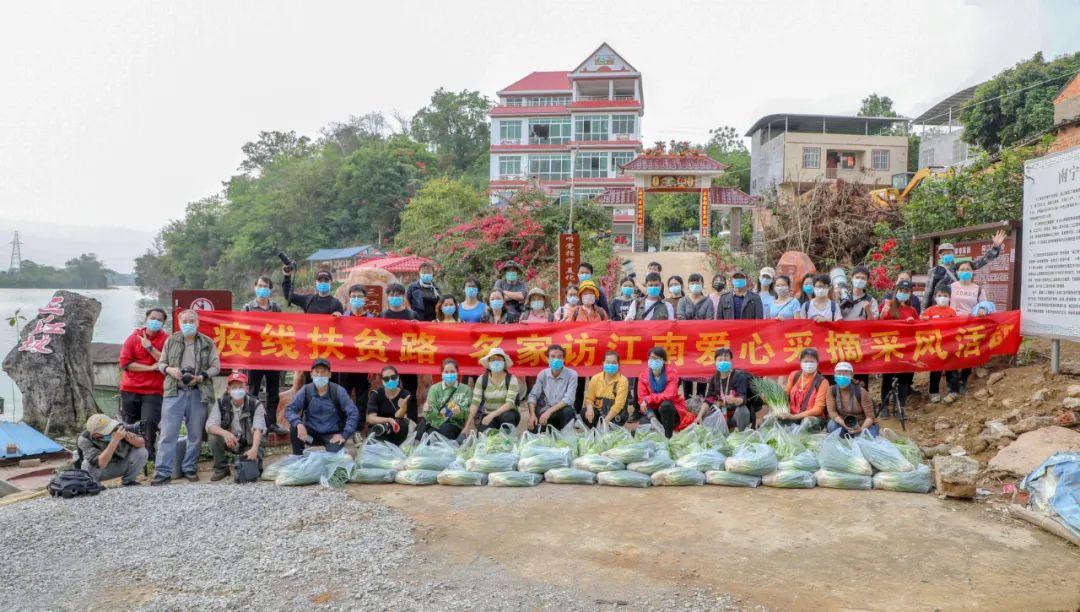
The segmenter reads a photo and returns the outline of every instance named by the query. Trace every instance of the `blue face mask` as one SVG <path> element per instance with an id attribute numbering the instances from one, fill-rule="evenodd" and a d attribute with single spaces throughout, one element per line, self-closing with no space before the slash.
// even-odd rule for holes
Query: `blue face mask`
<path id="1" fill-rule="evenodd" d="M 442 373 L 442 380 L 444 383 L 452 385 L 456 383 L 458 379 L 458 375 L 455 371 L 451 373 Z"/>
<path id="2" fill-rule="evenodd" d="M 736 278 L 732 280 L 732 285 L 734 289 L 741 290 L 745 288 L 747 284 L 747 280 L 743 278 Z"/>
<path id="3" fill-rule="evenodd" d="M 475 298 L 478 293 L 478 288 L 474 287 L 465 287 L 464 292 L 465 296 L 469 298 Z"/>
<path id="4" fill-rule="evenodd" d="M 441 312 L 446 316 L 453 316 L 456 311 L 456 306 L 441 306 Z"/>
<path id="5" fill-rule="evenodd" d="M 723 360 L 725 361 L 716 361 L 716 370 L 720 373 L 729 373 L 732 369 L 732 363 L 729 361 Z"/>
<path id="6" fill-rule="evenodd" d="M 429 284 L 433 281 L 433 274 L 429 273 L 420 273 L 419 278 L 422 283 Z"/>
<path id="7" fill-rule="evenodd" d="M 322 294 L 326 294 L 330 292 L 331 288 L 331 283 L 327 282 L 317 282 L 315 286 L 317 293 Z"/>
<path id="8" fill-rule="evenodd" d="M 329 382 L 329 376 L 312 376 L 312 380 L 316 387 L 323 388 L 327 386 Z"/>
<path id="9" fill-rule="evenodd" d="M 552 370 L 561 370 L 564 365 L 564 360 L 561 358 L 553 358 L 549 360 L 549 365 Z"/>
<path id="10" fill-rule="evenodd" d="M 163 322 L 156 319 L 148 319 L 146 323 L 146 327 L 148 331 L 155 333 L 163 329 Z"/>
<path id="11" fill-rule="evenodd" d="M 568 296 L 566 302 L 567 300 L 567 304 L 572 305 L 577 305 L 579 302 L 579 298 L 576 296 Z"/>
<path id="12" fill-rule="evenodd" d="M 588 281 L 592 279 L 592 274 L 590 273 L 582 273 L 578 275 L 579 282 L 583 282 Z"/>
<path id="13" fill-rule="evenodd" d="M 960 271 L 957 275 L 960 281 L 969 281 L 973 279 L 973 271 Z"/>
<path id="14" fill-rule="evenodd" d="M 647 287 L 647 293 L 648 297 L 652 298 L 656 298 L 660 296 L 661 291 L 661 287 L 650 286 L 652 287 Z"/>
<path id="15" fill-rule="evenodd" d="M 502 309 L 504 305 L 504 301 L 499 299 L 490 300 L 490 306 L 494 309 L 498 310 Z"/>
<path id="16" fill-rule="evenodd" d="M 505 280 L 512 283 L 517 281 L 518 275 L 516 271 L 509 271 L 505 273 Z"/>
<path id="17" fill-rule="evenodd" d="M 399 308 L 403 306 L 404 302 L 403 296 L 389 296 L 388 299 L 388 305 L 392 308 Z"/>
<path id="18" fill-rule="evenodd" d="M 502 372 L 505 368 L 505 362 L 501 361 L 489 361 L 489 371 L 496 373 Z"/>
<path id="19" fill-rule="evenodd" d="M 197 325 L 190 323 L 183 323 L 179 326 L 183 335 L 188 337 L 193 336 L 197 333 Z"/>
<path id="20" fill-rule="evenodd" d="M 809 296 L 813 294 L 813 285 L 809 284 L 804 284 L 802 287 L 803 294 Z"/>
<path id="21" fill-rule="evenodd" d="M 940 257 L 940 262 L 943 264 L 948 265 L 953 263 L 956 257 L 952 254 L 945 254 Z"/>
<path id="22" fill-rule="evenodd" d="M 771 285 L 773 281 L 773 279 L 769 277 L 760 277 L 759 282 L 762 287 L 767 287 Z"/>
<path id="23" fill-rule="evenodd" d="M 612 375 L 618 373 L 619 369 L 619 364 L 615 363 L 604 363 L 603 366 L 603 370 L 606 374 L 610 374 Z"/>
<path id="24" fill-rule="evenodd" d="M 400 381 L 398 378 L 393 380 L 389 380 L 383 381 L 383 385 L 386 390 L 394 390 L 398 388 Z"/>
<path id="25" fill-rule="evenodd" d="M 631 287 L 622 287 L 621 289 L 621 293 L 624 297 L 628 297 L 632 296 L 633 292 L 633 288 Z"/>
<path id="26" fill-rule="evenodd" d="M 271 294 L 271 289 L 268 287 L 255 287 L 255 294 L 257 298 L 264 299 L 269 298 Z"/>
<path id="27" fill-rule="evenodd" d="M 649 368 L 655 372 L 659 372 L 663 368 L 664 364 L 663 360 L 655 358 L 650 358 L 648 361 Z"/>
<path id="28" fill-rule="evenodd" d="M 846 388 L 851 385 L 852 377 L 845 375 L 835 375 L 834 379 L 837 385 L 841 388 Z"/>
<path id="29" fill-rule="evenodd" d="M 108 442 L 110 442 L 112 437 L 112 434 L 110 434 L 102 436 L 102 440 L 107 443 Z"/>
<path id="30" fill-rule="evenodd" d="M 909 299 L 910 298 L 910 294 L 906 292 L 897 292 L 896 295 L 896 299 L 899 301 L 903 302 Z"/>
<path id="31" fill-rule="evenodd" d="M 363 307 L 365 303 L 365 299 L 361 297 L 350 297 L 349 301 L 350 305 L 354 310 L 358 310 Z"/>

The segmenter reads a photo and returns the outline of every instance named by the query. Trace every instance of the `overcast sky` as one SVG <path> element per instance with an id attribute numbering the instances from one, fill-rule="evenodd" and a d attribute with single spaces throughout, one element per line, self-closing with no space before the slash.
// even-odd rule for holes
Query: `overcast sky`
<path id="1" fill-rule="evenodd" d="M 182 2 L 54 2 L 23 0 L 4 2 L 0 11 L 0 219 L 13 226 L 23 219 L 66 225 L 123 226 L 151 232 L 182 213 L 187 202 L 216 192 L 241 161 L 240 147 L 262 130 L 294 130 L 311 135 L 326 123 L 373 111 L 415 113 L 438 87 L 474 89 L 490 95 L 533 70 L 571 70 L 604 40 L 643 73 L 645 141 L 676 138 L 703 142 L 710 128 L 728 123 L 743 132 L 761 115 L 777 112 L 855 113 L 861 98 L 872 91 L 893 97 L 901 114 L 913 116 L 949 93 L 985 79 L 1040 50 L 1049 56 L 1080 50 L 1080 1 L 843 2 L 599 1 L 288 2 L 271 0 Z"/>

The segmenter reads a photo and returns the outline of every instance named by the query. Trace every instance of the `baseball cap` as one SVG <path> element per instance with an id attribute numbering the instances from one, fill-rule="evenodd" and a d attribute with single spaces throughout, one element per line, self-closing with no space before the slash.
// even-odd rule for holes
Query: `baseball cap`
<path id="1" fill-rule="evenodd" d="M 760 269 L 759 276 L 764 276 L 775 277 L 776 275 L 775 268 L 766 266 Z"/>
<path id="2" fill-rule="evenodd" d="M 315 279 L 319 280 L 324 278 L 328 280 L 332 280 L 332 276 L 330 272 L 325 270 L 321 270 L 316 273 Z"/>
<path id="3" fill-rule="evenodd" d="M 119 422 L 103 414 L 93 414 L 88 419 L 86 423 L 86 431 L 93 435 L 99 435 L 103 436 L 111 433 L 120 426 Z"/>
<path id="4" fill-rule="evenodd" d="M 227 378 L 226 384 L 228 385 L 233 382 L 238 382 L 242 383 L 246 385 L 248 382 L 248 378 L 243 372 L 239 371 L 233 371 Z"/>
<path id="5" fill-rule="evenodd" d="M 834 373 L 838 372 L 843 371 L 853 372 L 853 366 L 848 362 L 840 362 L 835 365 L 834 369 Z"/>
<path id="6" fill-rule="evenodd" d="M 937 251 L 940 252 L 946 250 L 954 251 L 955 249 L 954 245 L 948 242 L 944 242 L 937 247 Z"/>
<path id="7" fill-rule="evenodd" d="M 744 278 L 747 276 L 742 270 L 742 269 L 737 268 L 730 274 L 731 278 L 740 277 L 740 276 Z"/>
<path id="8" fill-rule="evenodd" d="M 317 367 L 322 366 L 332 370 L 330 362 L 326 359 L 322 358 L 319 358 L 314 360 L 312 364 L 310 369 L 312 370 Z"/>
<path id="9" fill-rule="evenodd" d="M 913 286 L 911 282 L 906 280 L 902 280 L 897 283 L 897 289 L 906 290 L 911 290 Z"/>

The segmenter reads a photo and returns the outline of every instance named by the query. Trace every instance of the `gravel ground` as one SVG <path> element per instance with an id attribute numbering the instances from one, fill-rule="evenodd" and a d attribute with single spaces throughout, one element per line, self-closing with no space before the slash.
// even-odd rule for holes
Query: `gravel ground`
<path id="1" fill-rule="evenodd" d="M 671 608 L 710 610 L 735 608 L 733 600 L 690 590 L 676 600 L 623 602 L 597 600 L 540 583 L 528 583 L 496 567 L 444 567 L 415 555 L 411 521 L 403 514 L 379 504 L 354 500 L 343 493 L 318 487 L 288 488 L 261 483 L 252 485 L 206 484 L 110 489 L 97 496 L 72 500 L 41 498 L 0 508 L 0 549 L 4 556 L 0 595 L 5 610 L 145 609 L 162 610 L 223 609 L 235 610 L 306 609 L 524 609 Z M 274 535 L 266 534 L 270 523 L 281 526 Z"/>

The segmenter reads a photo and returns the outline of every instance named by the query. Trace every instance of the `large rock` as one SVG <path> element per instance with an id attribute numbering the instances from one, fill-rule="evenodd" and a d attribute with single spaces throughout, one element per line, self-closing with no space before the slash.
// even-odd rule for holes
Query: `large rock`
<path id="1" fill-rule="evenodd" d="M 1042 416 L 1036 415 L 1018 421 L 1015 425 L 1009 428 L 1016 434 L 1022 434 L 1042 428 L 1057 425 L 1057 419 L 1052 416 Z"/>
<path id="2" fill-rule="evenodd" d="M 979 462 L 966 456 L 940 455 L 933 458 L 933 465 L 935 481 L 935 487 L 939 495 L 943 497 L 966 498 L 974 498 L 976 494 L 977 482 L 980 466 Z"/>
<path id="3" fill-rule="evenodd" d="M 1057 451 L 1080 451 L 1080 433 L 1059 426 L 1049 426 L 1022 434 L 1013 442 L 994 456 L 988 464 L 988 470 L 993 473 L 1006 474 L 1018 477 L 1026 476 L 1046 459 Z"/>
<path id="4" fill-rule="evenodd" d="M 81 431 L 89 415 L 99 411 L 94 398 L 90 346 L 94 326 L 101 309 L 101 302 L 80 294 L 63 290 L 55 292 L 50 302 L 39 309 L 37 317 L 29 321 L 20 333 L 19 342 L 4 359 L 2 367 L 17 385 L 22 395 L 23 420 L 46 435 L 61 433 L 73 434 Z"/>

